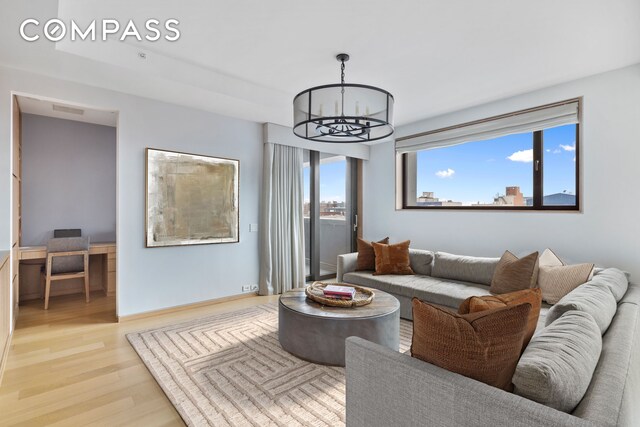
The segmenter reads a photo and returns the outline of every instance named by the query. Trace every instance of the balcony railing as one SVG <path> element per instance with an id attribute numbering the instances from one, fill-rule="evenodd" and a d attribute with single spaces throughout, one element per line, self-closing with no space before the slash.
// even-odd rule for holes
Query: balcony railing
<path id="1" fill-rule="evenodd" d="M 348 229 L 348 223 L 345 217 L 335 216 L 331 217 L 320 217 L 320 263 L 321 275 L 335 274 L 337 270 L 337 256 L 346 253 L 351 252 L 350 248 L 351 234 Z M 310 218 L 305 216 L 304 220 L 305 242 L 305 252 L 307 267 L 309 266 L 310 246 Z"/>

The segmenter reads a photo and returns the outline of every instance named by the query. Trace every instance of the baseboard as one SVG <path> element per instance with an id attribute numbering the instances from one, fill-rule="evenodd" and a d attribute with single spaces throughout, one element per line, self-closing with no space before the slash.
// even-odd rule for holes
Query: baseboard
<path id="1" fill-rule="evenodd" d="M 5 344 L 5 346 L 3 350 L 2 356 L 0 359 L 0 386 L 2 383 L 3 376 L 6 366 L 6 364 L 8 356 L 10 349 L 13 333 L 13 330 L 9 335 Z"/>
<path id="2" fill-rule="evenodd" d="M 80 295 L 84 295 L 84 288 L 79 290 L 75 289 L 56 289 L 55 292 L 53 287 L 50 293 L 50 297 L 62 296 L 76 294 Z M 42 293 L 38 292 L 39 293 L 20 294 L 20 302 L 23 302 L 40 299 L 43 299 L 44 297 Z M 96 292 L 100 291 L 105 292 L 103 287 L 97 287 L 95 288 L 90 288 L 90 292 Z"/>
<path id="3" fill-rule="evenodd" d="M 124 322 L 173 313 L 186 310 L 233 301 L 236 300 L 258 296 L 257 293 L 251 292 L 252 293 L 247 293 L 228 296 L 204 301 L 155 310 L 130 315 L 118 316 L 118 322 Z"/>

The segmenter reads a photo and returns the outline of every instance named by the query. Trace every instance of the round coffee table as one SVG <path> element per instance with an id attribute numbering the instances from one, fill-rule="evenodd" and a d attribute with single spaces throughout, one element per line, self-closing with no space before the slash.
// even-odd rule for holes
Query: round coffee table
<path id="1" fill-rule="evenodd" d="M 325 365 L 345 366 L 345 339 L 353 335 L 385 346 L 397 351 L 399 347 L 399 302 L 393 295 L 375 289 L 375 298 L 369 305 L 352 308 L 345 308 L 325 306 L 306 298 L 305 290 L 300 288 L 289 291 L 281 295 L 279 299 L 279 341 L 283 348 L 290 353 L 304 360 Z"/>

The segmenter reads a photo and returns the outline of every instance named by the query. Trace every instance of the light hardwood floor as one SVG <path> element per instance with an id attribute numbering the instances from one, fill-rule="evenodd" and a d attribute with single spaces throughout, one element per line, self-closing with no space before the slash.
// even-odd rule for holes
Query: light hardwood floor
<path id="1" fill-rule="evenodd" d="M 0 426 L 115 426 L 126 425 L 149 426 L 183 426 L 182 420 L 126 339 L 128 333 L 238 309 L 277 300 L 277 297 L 253 297 L 115 324 L 115 298 L 93 292 L 90 303 L 85 303 L 83 295 L 64 296 L 53 298 L 47 311 L 43 310 L 42 301 L 33 301 L 21 306 L 6 369 L 0 391 Z"/>

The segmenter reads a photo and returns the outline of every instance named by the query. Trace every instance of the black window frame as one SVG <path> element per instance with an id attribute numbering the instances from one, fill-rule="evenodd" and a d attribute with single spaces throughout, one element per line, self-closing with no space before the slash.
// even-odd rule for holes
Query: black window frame
<path id="1" fill-rule="evenodd" d="M 533 180 L 533 206 L 527 206 L 421 206 L 408 204 L 408 191 L 407 184 L 409 179 L 408 172 L 408 161 L 409 153 L 401 153 L 401 173 L 400 173 L 402 197 L 401 210 L 461 210 L 484 211 L 521 211 L 525 212 L 538 211 L 560 211 L 581 212 L 581 198 L 580 191 L 581 187 L 580 174 L 580 132 L 581 122 L 575 124 L 575 159 L 575 178 L 576 186 L 575 191 L 576 201 L 575 205 L 544 205 L 544 130 L 532 132 L 533 136 L 533 160 L 532 164 Z M 578 113 L 580 118 L 582 108 L 581 99 L 577 99 L 578 103 Z M 489 121 L 508 115 L 503 115 L 485 119 Z M 519 113 L 510 113 L 514 115 Z"/>

